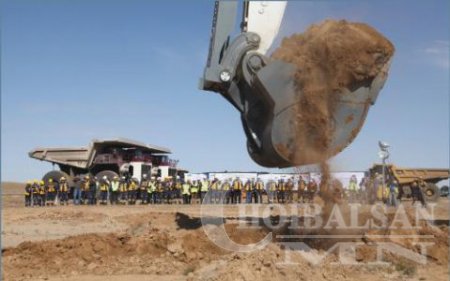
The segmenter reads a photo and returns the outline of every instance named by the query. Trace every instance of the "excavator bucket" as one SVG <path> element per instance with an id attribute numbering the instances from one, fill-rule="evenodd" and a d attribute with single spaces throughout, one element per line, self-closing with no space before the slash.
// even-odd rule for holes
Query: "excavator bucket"
<path id="1" fill-rule="evenodd" d="M 302 94 L 298 89 L 295 83 L 296 79 L 295 75 L 298 71 L 294 65 L 280 61 L 273 61 L 258 72 L 254 79 L 253 90 L 249 96 L 258 96 L 262 99 L 257 103 L 252 104 L 243 118 L 247 133 L 249 153 L 254 160 L 262 166 L 273 167 L 286 167 L 307 164 L 316 163 L 335 155 L 341 151 L 352 142 L 359 132 L 366 118 L 369 108 L 375 101 L 379 92 L 386 81 L 389 62 L 384 65 L 383 69 L 373 80 L 367 81 L 359 87 L 354 89 L 345 89 L 340 93 L 332 93 L 338 98 L 335 102 L 332 111 L 328 113 L 330 119 L 324 124 L 305 128 L 301 117 L 303 108 L 302 102 Z M 324 141 L 323 137 L 325 129 L 327 134 L 326 143 L 319 144 Z"/>
<path id="2" fill-rule="evenodd" d="M 370 106 L 375 102 L 378 94 L 386 81 L 390 60 L 382 58 L 375 52 L 370 54 L 370 59 L 376 60 L 377 66 L 381 66 L 373 76 L 358 80 L 358 83 L 333 88 L 333 93 L 319 93 L 311 98 L 311 92 L 302 92 L 301 77 L 307 77 L 311 68 L 274 57 L 267 57 L 265 53 L 276 32 L 257 27 L 265 23 L 270 23 L 269 18 L 275 21 L 277 28 L 281 20 L 285 4 L 278 2 L 270 2 L 258 7 L 255 1 L 253 6 L 244 6 L 244 18 L 242 32 L 234 40 L 230 40 L 236 14 L 237 4 L 233 1 L 218 1 L 215 6 L 210 49 L 207 64 L 200 85 L 201 89 L 220 93 L 240 112 L 243 127 L 247 137 L 248 152 L 254 161 L 265 167 L 288 167 L 321 162 L 338 153 L 353 141 L 363 125 Z M 311 99 L 315 100 L 319 105 L 315 107 L 307 106 Z M 251 17 L 258 17 L 258 21 L 251 21 Z M 351 31 L 360 35 L 361 30 Z M 262 19 L 264 15 L 268 16 L 266 20 Z"/>

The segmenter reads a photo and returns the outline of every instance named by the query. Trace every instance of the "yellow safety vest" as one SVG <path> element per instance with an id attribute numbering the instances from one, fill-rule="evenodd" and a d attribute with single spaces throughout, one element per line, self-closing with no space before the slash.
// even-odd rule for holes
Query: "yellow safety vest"
<path id="1" fill-rule="evenodd" d="M 256 185 L 256 189 L 258 190 L 262 190 L 263 188 L 263 183 L 261 182 L 257 182 Z"/>
<path id="2" fill-rule="evenodd" d="M 222 190 L 227 191 L 231 190 L 230 189 L 230 184 L 227 182 L 226 182 L 222 185 L 221 189 L 222 187 Z"/>
<path id="3" fill-rule="evenodd" d="M 117 180 L 113 180 L 111 184 L 111 189 L 113 192 L 117 192 L 119 189 L 120 184 Z"/>
<path id="4" fill-rule="evenodd" d="M 209 182 L 207 181 L 203 181 L 201 185 L 201 191 L 203 192 L 207 192 L 209 187 Z"/>
<path id="5" fill-rule="evenodd" d="M 67 183 L 62 183 L 61 182 L 60 187 L 61 192 L 67 192 L 68 190 L 68 188 Z"/>
<path id="6" fill-rule="evenodd" d="M 107 191 L 108 189 L 108 184 L 104 183 L 103 182 L 100 186 L 100 190 L 103 191 Z"/>
<path id="7" fill-rule="evenodd" d="M 122 182 L 119 184 L 119 188 L 121 192 L 126 192 L 127 190 L 126 182 Z"/>
<path id="8" fill-rule="evenodd" d="M 182 194 L 185 195 L 190 195 L 190 187 L 191 187 L 190 185 L 186 183 L 187 184 L 183 184 L 182 187 Z"/>
<path id="9" fill-rule="evenodd" d="M 272 191 L 276 191 L 277 189 L 277 184 L 275 182 L 271 182 L 269 185 L 269 190 Z"/>
<path id="10" fill-rule="evenodd" d="M 53 183 L 49 183 L 47 186 L 48 193 L 49 192 L 55 192 L 55 190 L 56 192 L 55 187 Z"/>
<path id="11" fill-rule="evenodd" d="M 241 190 L 242 188 L 242 182 L 236 180 L 236 181 L 233 182 L 233 189 L 236 190 Z"/>
<path id="12" fill-rule="evenodd" d="M 130 191 L 132 191 L 136 190 L 136 183 L 133 181 L 131 181 L 128 187 L 129 192 Z"/>

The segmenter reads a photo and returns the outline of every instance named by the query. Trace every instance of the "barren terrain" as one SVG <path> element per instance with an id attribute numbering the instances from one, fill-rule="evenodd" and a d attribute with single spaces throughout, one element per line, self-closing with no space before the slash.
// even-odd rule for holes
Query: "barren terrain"
<path id="1" fill-rule="evenodd" d="M 376 238 L 362 238 L 355 241 L 364 244 L 355 252 L 358 264 L 350 265 L 341 263 L 338 251 L 332 251 L 318 266 L 307 260 L 308 255 L 324 254 L 334 243 L 343 241 L 324 238 L 305 240 L 312 250 L 289 251 L 291 264 L 286 263 L 286 250 L 277 239 L 261 250 L 245 253 L 236 253 L 219 248 L 208 239 L 200 222 L 201 210 L 200 205 L 116 206 L 66 206 L 24 208 L 21 185 L 2 184 L 2 276 L 4 280 L 194 280 L 391 280 L 448 280 L 448 199 L 440 199 L 435 209 L 434 226 L 423 224 L 419 230 L 410 233 L 381 230 L 357 231 L 351 234 L 410 234 L 427 235 L 432 245 L 426 255 L 426 265 L 417 264 L 403 257 L 388 252 L 385 256 L 386 265 L 372 265 L 376 252 L 371 247 L 381 240 Z M 221 215 L 221 205 L 207 209 L 208 215 L 218 217 L 232 240 L 240 244 L 248 244 L 258 242 L 270 232 L 265 228 L 243 228 L 238 206 L 225 206 Z M 388 240 L 415 252 L 420 251 L 415 240 L 397 238 Z M 268 205 L 258 205 L 255 212 L 264 218 L 264 210 L 270 210 Z M 404 202 L 408 215 L 412 215 L 411 202 Z M 279 210 L 275 206 L 269 215 L 278 218 Z M 321 230 L 307 234 L 330 234 Z M 286 229 L 278 229 L 279 233 L 286 234 Z"/>

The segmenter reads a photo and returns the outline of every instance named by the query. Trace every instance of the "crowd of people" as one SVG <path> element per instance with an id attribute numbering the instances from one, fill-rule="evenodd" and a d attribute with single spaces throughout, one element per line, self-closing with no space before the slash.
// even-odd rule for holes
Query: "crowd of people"
<path id="1" fill-rule="evenodd" d="M 68 205 L 70 200 L 75 205 L 108 205 L 163 204 L 181 203 L 186 204 L 204 204 L 279 203 L 311 203 L 319 190 L 319 185 L 315 179 L 304 180 L 301 176 L 295 182 L 294 177 L 286 179 L 270 180 L 264 182 L 260 179 L 249 179 L 244 181 L 237 177 L 220 180 L 215 178 L 211 181 L 207 179 L 195 180 L 184 180 L 179 177 L 162 179 L 157 177 L 143 175 L 142 179 L 114 176 L 110 181 L 106 175 L 99 179 L 95 177 L 85 176 L 77 179 L 73 187 L 69 187 L 67 179 L 63 177 L 56 179 L 50 178 L 46 181 L 28 181 L 25 187 L 25 206 L 37 206 Z M 374 177 L 365 177 L 358 183 L 356 176 L 352 176 L 342 195 L 348 198 L 349 203 L 362 203 L 371 204 L 381 201 L 391 206 L 397 206 L 398 202 L 404 195 L 403 189 L 394 178 L 385 182 L 381 176 L 375 173 Z M 414 204 L 417 200 L 425 207 L 425 201 L 422 189 L 425 182 L 419 178 L 411 184 L 411 196 Z"/>
<path id="2" fill-rule="evenodd" d="M 353 203 L 359 202 L 362 203 L 373 204 L 376 202 L 382 202 L 389 206 L 397 206 L 405 195 L 404 188 L 395 178 L 389 176 L 384 180 L 382 175 L 375 173 L 373 177 L 363 177 L 358 186 L 356 177 L 352 176 L 349 181 L 347 192 L 348 202 Z M 426 206 L 425 198 L 422 190 L 426 186 L 426 182 L 421 177 L 417 177 L 410 185 L 411 196 L 413 206 L 416 202 L 420 202 L 422 206 Z"/>
<path id="3" fill-rule="evenodd" d="M 77 181 L 73 187 L 69 187 L 66 178 L 55 179 L 51 178 L 46 181 L 28 181 L 25 187 L 25 206 L 69 205 L 69 196 L 74 205 L 106 205 L 165 204 L 177 203 L 190 204 L 196 203 L 219 204 L 263 203 L 263 195 L 267 195 L 266 203 L 292 203 L 296 192 L 297 201 L 305 203 L 313 201 L 318 189 L 318 183 L 313 179 L 307 182 L 301 178 L 294 184 L 294 178 L 275 180 L 270 180 L 265 183 L 260 179 L 250 179 L 243 181 L 238 177 L 221 180 L 216 178 L 210 181 L 206 179 L 198 180 L 183 180 L 178 177 L 164 179 L 143 175 L 142 180 L 115 176 L 110 181 L 106 175 L 99 180 L 95 177 L 85 176 Z M 294 190 L 295 184 L 297 188 Z"/>

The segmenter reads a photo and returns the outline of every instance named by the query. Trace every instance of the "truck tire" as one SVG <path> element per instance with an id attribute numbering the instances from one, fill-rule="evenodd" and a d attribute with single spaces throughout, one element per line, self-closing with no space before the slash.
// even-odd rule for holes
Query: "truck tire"
<path id="1" fill-rule="evenodd" d="M 103 176 L 107 176 L 108 180 L 111 181 L 112 181 L 112 180 L 116 175 L 118 178 L 118 174 L 116 172 L 109 170 L 105 170 L 103 171 L 102 171 L 96 174 L 96 176 L 99 181 L 102 180 Z"/>
<path id="2" fill-rule="evenodd" d="M 437 185 L 433 183 L 426 183 L 428 184 L 424 187 L 422 189 L 423 194 L 426 201 L 431 202 L 435 202 L 439 199 L 440 195 L 440 191 Z"/>
<path id="3" fill-rule="evenodd" d="M 59 181 L 61 177 L 65 177 L 69 187 L 69 189 L 74 186 L 73 178 L 64 172 L 56 170 L 54 170 L 47 173 L 43 176 L 42 180 L 47 184 L 48 180 L 52 177 L 53 181 L 59 183 Z"/>

